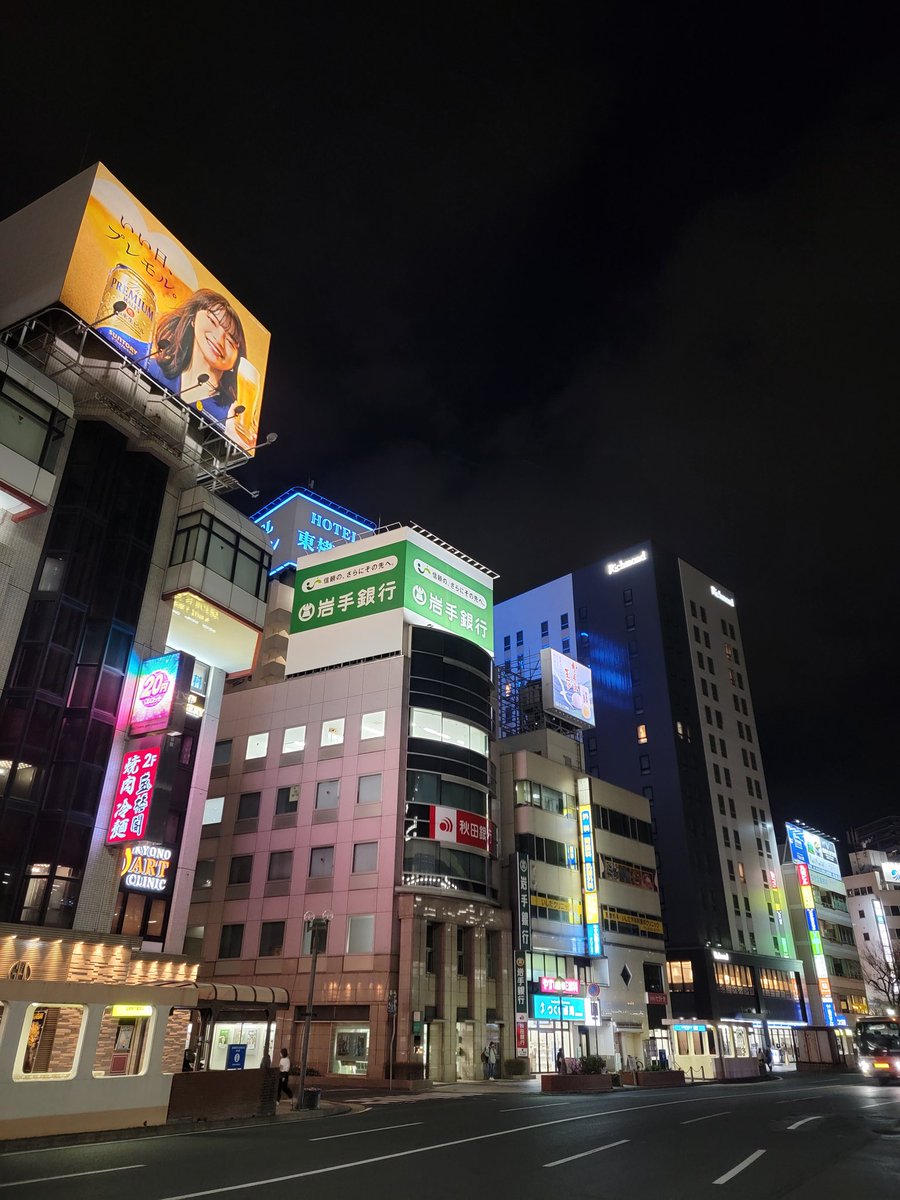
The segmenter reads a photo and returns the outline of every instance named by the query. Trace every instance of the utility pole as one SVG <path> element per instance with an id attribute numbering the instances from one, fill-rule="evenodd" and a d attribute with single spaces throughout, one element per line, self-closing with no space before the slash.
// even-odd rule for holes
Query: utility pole
<path id="1" fill-rule="evenodd" d="M 392 989 L 388 994 L 387 1012 L 392 1019 L 392 1032 L 389 1057 L 389 1091 L 392 1091 L 393 1081 L 393 1072 L 397 1015 L 397 991 Z"/>
<path id="2" fill-rule="evenodd" d="M 332 914 L 327 912 L 318 918 L 311 912 L 306 912 L 304 916 L 310 928 L 311 958 L 310 978 L 302 1045 L 300 1077 L 300 1094 L 298 1107 L 302 1109 L 305 1086 L 305 1081 L 307 1068 L 317 962 L 320 945 L 325 943 L 328 925 Z"/>

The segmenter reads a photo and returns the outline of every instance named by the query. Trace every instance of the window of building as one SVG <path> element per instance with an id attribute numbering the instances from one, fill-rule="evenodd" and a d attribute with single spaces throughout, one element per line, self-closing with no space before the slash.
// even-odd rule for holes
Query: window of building
<path id="1" fill-rule="evenodd" d="M 737 865 L 738 873 L 739 877 L 742 882 L 746 882 L 745 873 L 745 869 L 743 863 L 739 861 Z"/>
<path id="2" fill-rule="evenodd" d="M 291 880 L 293 851 L 287 850 L 270 852 L 267 879 L 271 882 Z"/>
<path id="3" fill-rule="evenodd" d="M 222 926 L 220 938 L 218 959 L 240 959 L 244 928 L 243 924 L 228 924 Z"/>
<path id="4" fill-rule="evenodd" d="M 363 714 L 361 721 L 360 740 L 366 740 L 384 737 L 385 731 L 385 710 Z"/>
<path id="5" fill-rule="evenodd" d="M 636 731 L 637 735 L 637 740 L 639 744 L 646 744 L 648 740 L 647 728 L 646 724 L 639 724 Z"/>
<path id="6" fill-rule="evenodd" d="M 313 934 L 316 933 L 318 953 L 323 954 L 327 952 L 328 933 L 330 928 L 330 922 L 326 921 L 316 932 L 311 921 L 305 921 L 304 926 L 301 947 L 301 954 L 307 956 L 312 955 L 313 943 Z"/>
<path id="7" fill-rule="evenodd" d="M 735 873 L 734 864 L 732 860 L 728 858 L 727 864 L 729 879 L 732 881 L 734 881 L 736 877 Z"/>
<path id="8" fill-rule="evenodd" d="M 250 735 L 247 740 L 246 761 L 253 761 L 265 758 L 267 753 L 269 734 L 266 732 Z"/>
<path id="9" fill-rule="evenodd" d="M 507 634 L 508 635 L 504 635 L 503 642 L 503 648 L 505 652 L 509 652 L 511 649 L 511 635 Z"/>
<path id="10" fill-rule="evenodd" d="M 280 957 L 283 952 L 285 921 L 262 922 L 260 935 L 259 950 L 259 957 Z"/>
<path id="11" fill-rule="evenodd" d="M 259 812 L 261 792 L 241 793 L 239 800 L 237 816 L 238 820 L 258 819 Z"/>
<path id="12" fill-rule="evenodd" d="M 722 828 L 722 834 L 723 842 L 725 846 L 730 848 L 731 844 L 729 832 L 727 827 L 723 825 Z"/>
<path id="13" fill-rule="evenodd" d="M 569 615 L 567 612 L 560 615 L 560 628 L 563 630 L 567 630 L 569 627 Z"/>
<path id="14" fill-rule="evenodd" d="M 698 612 L 696 602 L 690 599 L 689 603 L 691 615 L 696 618 L 698 616 Z"/>
<path id="15" fill-rule="evenodd" d="M 282 754 L 288 754 L 305 750 L 306 726 L 301 726 L 289 727 L 284 730 L 282 748 Z"/>
<path id="16" fill-rule="evenodd" d="M 641 774 L 649 774 L 651 770 L 650 762 L 650 758 L 648 754 L 641 754 L 639 757 L 639 768 Z"/>
<path id="17" fill-rule="evenodd" d="M 694 991 L 692 961 L 685 961 L 674 961 L 666 963 L 666 971 L 671 991 Z"/>
<path id="18" fill-rule="evenodd" d="M 214 749 L 212 764 L 214 766 L 224 766 L 229 764 L 231 760 L 233 742 L 231 738 L 223 741 L 216 742 Z"/>
<path id="19" fill-rule="evenodd" d="M 275 814 L 280 815 L 296 813 L 298 808 L 299 793 L 300 789 L 299 784 L 296 784 L 288 786 L 277 788 L 276 797 Z"/>
<path id="20" fill-rule="evenodd" d="M 315 806 L 317 810 L 335 809 L 339 806 L 340 790 L 340 780 L 325 780 L 317 782 L 316 799 Z"/>
<path id="21" fill-rule="evenodd" d="M 549 622 L 545 620 L 541 622 L 541 639 L 549 638 Z"/>
<path id="22" fill-rule="evenodd" d="M 337 718 L 330 721 L 323 722 L 320 740 L 320 746 L 324 747 L 344 744 L 345 718 Z"/>
<path id="23" fill-rule="evenodd" d="M 733 819 L 736 819 L 736 807 L 735 803 L 734 798 L 729 796 L 729 808 L 730 814 Z"/>
<path id="24" fill-rule="evenodd" d="M 456 964 L 458 976 L 467 976 L 467 945 L 466 930 L 461 927 L 457 927 L 456 934 L 456 956 L 457 960 Z"/>
<path id="25" fill-rule="evenodd" d="M 425 933 L 425 973 L 430 974 L 435 974 L 435 951 L 437 931 L 437 926 L 435 922 L 426 922 Z"/>
<path id="26" fill-rule="evenodd" d="M 723 768 L 725 785 L 730 789 L 732 785 L 731 774 L 730 769 L 726 767 L 727 768 Z"/>
<path id="27" fill-rule="evenodd" d="M 524 630 L 520 630 L 516 632 L 516 646 L 521 648 L 524 644 Z"/>
<path id="28" fill-rule="evenodd" d="M 251 880 L 253 855 L 241 855 L 232 857 L 230 863 L 228 881 L 229 885 L 237 885 L 248 884 Z"/>
<path id="29" fill-rule="evenodd" d="M 719 809 L 721 815 L 726 815 L 725 797 L 721 794 L 717 794 L 718 805 Z"/>
<path id="30" fill-rule="evenodd" d="M 707 656 L 707 668 L 710 675 L 715 675 L 715 666 L 713 661 L 711 657 Z"/>
<path id="31" fill-rule="evenodd" d="M 198 859 L 196 863 L 193 886 L 195 890 L 211 888 L 213 882 L 215 865 L 215 859 Z"/>
<path id="32" fill-rule="evenodd" d="M 735 828 L 733 832 L 734 836 L 734 845 L 736 850 L 741 850 L 741 845 L 739 831 Z"/>
<path id="33" fill-rule="evenodd" d="M 722 777 L 721 770 L 718 763 L 713 763 L 713 771 L 714 779 L 717 784 L 722 784 Z"/>
<path id="34" fill-rule="evenodd" d="M 361 805 L 367 804 L 380 803 L 382 795 L 382 774 L 377 774 L 359 776 L 357 791 L 357 803 Z"/>
<path id="35" fill-rule="evenodd" d="M 353 849 L 352 872 L 356 874 L 363 873 L 371 873 L 377 871 L 378 846 L 377 842 L 354 843 Z"/>
<path id="36" fill-rule="evenodd" d="M 373 952 L 374 946 L 374 933 L 375 919 L 374 915 L 353 915 L 348 918 L 346 952 L 350 954 L 369 953 Z"/>
<path id="37" fill-rule="evenodd" d="M 221 822 L 223 814 L 224 804 L 224 796 L 210 797 L 205 800 L 202 822 L 203 825 L 217 824 Z"/>
<path id="38" fill-rule="evenodd" d="M 488 756 L 488 735 L 476 726 L 433 710 L 418 708 L 410 708 L 410 736 L 449 743 L 474 751 L 484 756 Z"/>
<path id="39" fill-rule="evenodd" d="M 570 652 L 570 638 L 562 638 L 562 652 L 568 655 Z"/>
<path id="40" fill-rule="evenodd" d="M 332 877 L 334 870 L 334 846 L 311 847 L 310 854 L 309 878 L 323 878 Z"/>

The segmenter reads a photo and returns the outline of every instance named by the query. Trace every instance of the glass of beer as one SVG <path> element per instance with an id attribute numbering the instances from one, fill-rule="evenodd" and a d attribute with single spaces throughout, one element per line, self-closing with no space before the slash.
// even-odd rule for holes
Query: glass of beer
<path id="1" fill-rule="evenodd" d="M 258 369 L 245 358 L 240 358 L 237 371 L 237 406 L 243 410 L 237 413 L 234 424 L 237 438 L 249 448 L 256 440 L 259 418 L 260 375 Z"/>

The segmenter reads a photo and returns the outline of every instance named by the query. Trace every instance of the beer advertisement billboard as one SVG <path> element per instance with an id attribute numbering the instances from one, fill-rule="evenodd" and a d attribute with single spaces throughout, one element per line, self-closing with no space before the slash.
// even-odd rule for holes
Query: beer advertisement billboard
<path id="1" fill-rule="evenodd" d="M 270 338 L 269 333 L 102 164 L 97 164 L 58 299 L 139 369 L 248 454 L 256 444 Z"/>

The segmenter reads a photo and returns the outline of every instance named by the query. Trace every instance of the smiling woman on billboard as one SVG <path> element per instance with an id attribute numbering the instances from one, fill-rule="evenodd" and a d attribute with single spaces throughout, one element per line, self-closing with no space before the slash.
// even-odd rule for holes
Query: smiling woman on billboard
<path id="1" fill-rule="evenodd" d="M 160 319 L 156 330 L 154 351 L 144 367 L 145 371 L 163 386 L 179 395 L 192 392 L 189 405 L 223 425 L 234 413 L 238 400 L 238 365 L 246 356 L 246 340 L 239 316 L 223 295 L 209 289 L 199 289 L 188 300 Z"/>

